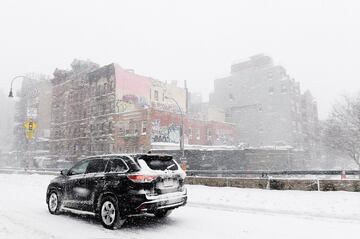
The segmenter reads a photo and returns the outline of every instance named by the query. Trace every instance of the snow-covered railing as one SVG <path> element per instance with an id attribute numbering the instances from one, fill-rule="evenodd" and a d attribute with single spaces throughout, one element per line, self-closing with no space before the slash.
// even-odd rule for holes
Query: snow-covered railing
<path id="1" fill-rule="evenodd" d="M 227 187 L 250 188 L 273 190 L 290 190 L 313 191 L 339 191 L 360 192 L 360 180 L 356 179 L 320 179 L 298 178 L 251 178 L 229 177 L 213 177 L 191 176 L 187 176 L 185 180 L 186 184 L 200 185 L 220 187 Z"/>
<path id="2" fill-rule="evenodd" d="M 281 176 L 309 176 L 314 175 L 312 176 L 322 175 L 327 176 L 325 175 L 331 176 L 336 175 L 341 176 L 352 175 L 352 176 L 356 175 L 360 175 L 360 170 L 281 170 L 277 171 L 265 170 L 187 170 L 187 175 L 192 176 L 210 176 L 214 177 L 233 176 L 253 176 L 258 177 Z"/>
<path id="3" fill-rule="evenodd" d="M 34 174 L 51 175 L 56 175 L 60 174 L 60 169 L 50 168 L 20 168 L 10 167 L 6 167 L 4 168 L 0 168 L 0 173 L 15 174 Z"/>

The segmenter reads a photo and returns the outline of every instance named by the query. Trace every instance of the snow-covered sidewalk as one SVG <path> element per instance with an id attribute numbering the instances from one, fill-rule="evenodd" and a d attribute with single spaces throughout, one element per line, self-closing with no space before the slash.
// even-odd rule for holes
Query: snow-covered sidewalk
<path id="1" fill-rule="evenodd" d="M 271 213 L 286 214 L 300 216 L 305 216 L 340 219 L 347 220 L 352 220 L 360 222 L 360 193 L 352 192 L 320 192 L 314 191 L 310 192 L 304 191 L 286 191 L 251 189 L 230 188 L 230 187 L 225 188 L 211 187 L 196 185 L 188 185 L 189 199 L 189 205 L 211 208 L 216 208 L 226 210 L 259 213 Z"/>

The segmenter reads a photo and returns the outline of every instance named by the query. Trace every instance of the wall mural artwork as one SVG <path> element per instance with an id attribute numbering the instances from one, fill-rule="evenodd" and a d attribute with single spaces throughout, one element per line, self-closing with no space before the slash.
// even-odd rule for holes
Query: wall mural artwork
<path id="1" fill-rule="evenodd" d="M 172 123 L 166 126 L 161 126 L 160 121 L 161 120 L 156 120 L 152 121 L 152 133 L 151 142 L 156 142 L 175 143 L 179 143 L 180 141 L 180 126 Z"/>
<path id="2" fill-rule="evenodd" d="M 121 100 L 117 100 L 116 104 L 117 110 L 117 112 L 124 112 L 133 111 L 135 110 L 147 108 L 149 104 L 146 98 L 144 97 L 138 97 L 134 95 L 124 95 Z"/>

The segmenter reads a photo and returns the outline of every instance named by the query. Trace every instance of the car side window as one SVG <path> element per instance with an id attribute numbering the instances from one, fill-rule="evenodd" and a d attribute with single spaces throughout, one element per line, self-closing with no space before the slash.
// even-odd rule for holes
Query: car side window
<path id="1" fill-rule="evenodd" d="M 104 172 L 105 170 L 106 165 L 106 161 L 100 158 L 99 159 L 95 159 L 90 161 L 86 171 L 86 173 L 93 173 Z"/>
<path id="2" fill-rule="evenodd" d="M 69 174 L 70 175 L 84 174 L 85 173 L 87 168 L 89 164 L 89 161 L 84 161 L 86 162 L 82 162 L 76 165 L 70 169 Z"/>
<path id="3" fill-rule="evenodd" d="M 106 172 L 114 172 L 118 173 L 125 172 L 128 170 L 128 166 L 119 158 L 113 158 L 115 159 L 110 159 Z"/>

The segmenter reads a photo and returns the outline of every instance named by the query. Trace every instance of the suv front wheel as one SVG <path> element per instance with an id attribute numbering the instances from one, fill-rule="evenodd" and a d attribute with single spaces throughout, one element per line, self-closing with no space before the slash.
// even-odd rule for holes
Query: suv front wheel
<path id="1" fill-rule="evenodd" d="M 55 214 L 56 215 L 60 213 L 60 211 L 61 201 L 60 201 L 58 193 L 54 191 L 53 190 L 50 194 L 48 202 L 48 209 L 51 214 Z"/>
<path id="2" fill-rule="evenodd" d="M 121 218 L 117 201 L 114 197 L 110 196 L 106 196 L 101 200 L 100 209 L 100 219 L 103 226 L 108 229 L 120 228 L 124 223 L 125 219 Z"/>

